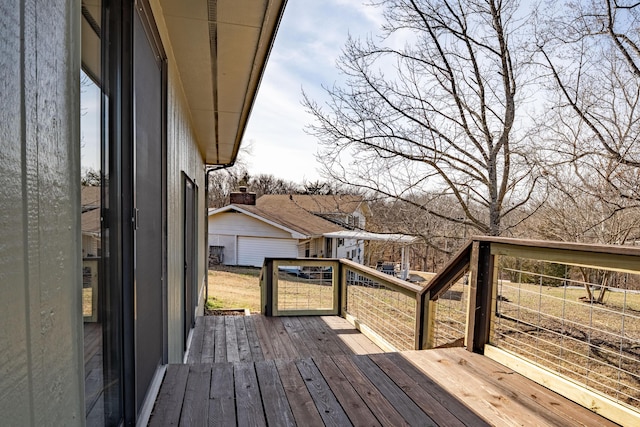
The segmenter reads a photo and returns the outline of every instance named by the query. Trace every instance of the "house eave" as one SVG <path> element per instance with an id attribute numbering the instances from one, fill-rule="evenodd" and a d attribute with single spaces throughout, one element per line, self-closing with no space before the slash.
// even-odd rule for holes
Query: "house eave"
<path id="1" fill-rule="evenodd" d="M 235 162 L 246 126 L 287 0 L 159 0 L 167 26 L 173 52 L 191 117 L 192 124 L 200 150 L 204 157 L 205 165 L 230 165 Z"/>

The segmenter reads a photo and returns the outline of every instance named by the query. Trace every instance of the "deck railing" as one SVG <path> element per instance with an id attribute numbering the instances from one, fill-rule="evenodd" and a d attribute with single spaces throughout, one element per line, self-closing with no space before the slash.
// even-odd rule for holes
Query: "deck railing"
<path id="1" fill-rule="evenodd" d="M 297 259 L 293 260 L 272 259 L 265 261 L 262 280 L 263 310 L 267 315 L 293 315 L 330 314 L 343 316 L 387 350 L 425 349 L 443 346 L 464 346 L 470 350 L 490 357 L 623 425 L 638 423 L 640 411 L 640 247 L 606 246 L 480 237 L 472 240 L 456 254 L 450 263 L 425 286 L 421 287 L 346 260 Z"/>
<path id="2" fill-rule="evenodd" d="M 276 316 L 325 315 L 339 315 L 346 318 L 384 349 L 394 351 L 414 349 L 416 328 L 416 299 L 421 287 L 348 260 L 320 259 L 274 259 L 265 259 L 261 277 L 262 305 L 264 314 Z"/>

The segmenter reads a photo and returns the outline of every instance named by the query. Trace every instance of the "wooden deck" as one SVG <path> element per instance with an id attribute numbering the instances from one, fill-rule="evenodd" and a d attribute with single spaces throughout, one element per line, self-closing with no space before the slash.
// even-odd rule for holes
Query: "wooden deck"
<path id="1" fill-rule="evenodd" d="M 615 426 L 611 422 L 530 381 L 488 358 L 457 348 L 391 353 L 385 353 L 340 317 L 293 317 L 271 318 L 255 316 L 199 317 L 194 331 L 187 364 L 168 366 L 149 424 L 153 426 L 177 425 L 244 426 L 321 426 L 325 425 L 346 426 L 481 426 L 485 425 L 516 426 Z"/>

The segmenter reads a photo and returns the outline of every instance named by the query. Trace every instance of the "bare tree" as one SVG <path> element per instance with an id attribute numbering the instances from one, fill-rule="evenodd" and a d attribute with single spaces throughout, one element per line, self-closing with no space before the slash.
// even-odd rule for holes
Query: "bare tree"
<path id="1" fill-rule="evenodd" d="M 323 106 L 304 95 L 304 103 L 315 119 L 308 131 L 323 143 L 318 158 L 331 179 L 413 204 L 439 218 L 470 227 L 483 234 L 498 235 L 505 231 L 505 217 L 529 202 L 539 178 L 533 164 L 527 162 L 524 122 L 518 112 L 524 100 L 527 59 L 524 49 L 514 49 L 513 45 L 523 40 L 518 32 L 525 17 L 516 3 L 494 0 L 387 0 L 376 3 L 385 9 L 386 22 L 380 43 L 349 38 L 337 65 L 347 80 L 343 86 L 335 85 L 327 90 L 330 100 Z M 434 192 L 454 198 L 463 216 L 425 204 L 416 204 L 416 195 Z"/>
<path id="2" fill-rule="evenodd" d="M 554 150 L 560 147 L 564 159 L 571 161 L 583 187 L 602 192 L 602 181 L 606 182 L 610 188 L 603 193 L 603 199 L 619 206 L 625 205 L 620 199 L 640 200 L 640 183 L 638 179 L 640 162 L 640 3 L 635 1 L 607 0 L 582 2 L 555 2 L 541 17 L 537 37 L 542 63 L 547 67 L 552 85 L 551 90 L 555 95 L 555 105 L 546 121 L 554 123 L 552 134 L 557 143 Z M 564 13 L 556 13 L 559 7 Z"/>
<path id="3" fill-rule="evenodd" d="M 301 189 L 299 185 L 293 182 L 278 178 L 270 174 L 259 174 L 259 175 L 252 177 L 248 180 L 248 190 L 256 193 L 257 197 L 259 197 L 265 194 L 293 194 L 300 193 Z"/>

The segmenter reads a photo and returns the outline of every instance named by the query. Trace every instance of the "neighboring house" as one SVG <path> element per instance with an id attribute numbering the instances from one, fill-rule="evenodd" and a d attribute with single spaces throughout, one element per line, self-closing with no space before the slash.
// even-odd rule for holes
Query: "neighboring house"
<path id="1" fill-rule="evenodd" d="M 265 195 L 257 199 L 250 193 L 233 193 L 231 200 L 232 204 L 209 212 L 209 243 L 211 250 L 221 250 L 223 254 L 223 264 L 230 265 L 262 266 L 265 257 L 306 257 L 347 258 L 360 263 L 364 262 L 364 242 L 363 238 L 325 236 L 328 234 L 364 228 L 369 209 L 361 197 L 346 195 Z"/>
<path id="2" fill-rule="evenodd" d="M 10 426 L 145 426 L 168 363 L 182 363 L 187 352 L 195 316 L 204 312 L 206 285 L 206 167 L 234 165 L 286 0 L 58 0 L 36 1 L 0 1 L 0 47 L 2 58 L 0 137 L 0 424 Z M 95 164 L 102 179 L 100 188 L 82 189 L 81 179 L 86 145 L 95 144 Z M 83 117 L 96 117 L 90 129 L 83 129 Z M 85 102 L 88 93 L 96 93 L 93 102 Z"/>

